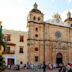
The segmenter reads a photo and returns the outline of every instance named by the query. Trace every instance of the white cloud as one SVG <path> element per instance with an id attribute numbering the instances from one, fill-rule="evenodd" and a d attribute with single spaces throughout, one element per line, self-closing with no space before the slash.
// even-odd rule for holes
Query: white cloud
<path id="1" fill-rule="evenodd" d="M 29 3 L 29 2 L 27 2 L 27 0 L 25 1 L 25 0 L 22 0 L 20 1 L 20 0 L 0 0 L 0 21 L 2 21 L 2 26 L 3 26 L 3 28 L 7 29 L 22 30 L 22 31 L 27 31 L 27 27 L 26 27 L 27 26 L 27 23 L 26 23 L 27 19 L 26 19 L 27 18 L 28 10 L 29 10 L 29 8 L 31 6 L 27 7 L 27 3 Z M 29 4 L 28 5 L 29 5 Z M 26 7 L 27 7 L 27 8 Z"/>
<path id="2" fill-rule="evenodd" d="M 67 18 L 67 15 L 68 11 L 70 11 L 72 15 L 72 9 L 68 10 L 67 8 L 66 10 L 65 10 L 61 13 L 61 17 L 63 21 Z"/>

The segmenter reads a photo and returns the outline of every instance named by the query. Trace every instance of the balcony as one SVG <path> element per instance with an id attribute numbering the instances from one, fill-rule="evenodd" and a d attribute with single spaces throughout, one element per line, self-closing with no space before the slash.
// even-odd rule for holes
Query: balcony
<path id="1" fill-rule="evenodd" d="M 2 54 L 15 54 L 15 51 L 3 51 Z"/>

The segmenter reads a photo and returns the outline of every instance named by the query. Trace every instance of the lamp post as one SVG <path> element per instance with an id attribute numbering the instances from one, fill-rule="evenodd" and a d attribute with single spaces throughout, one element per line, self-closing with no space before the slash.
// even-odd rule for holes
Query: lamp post
<path id="1" fill-rule="evenodd" d="M 43 48 L 43 72 L 46 72 L 46 68 L 45 59 L 45 24 L 43 24 L 43 45 L 44 43 Z"/>

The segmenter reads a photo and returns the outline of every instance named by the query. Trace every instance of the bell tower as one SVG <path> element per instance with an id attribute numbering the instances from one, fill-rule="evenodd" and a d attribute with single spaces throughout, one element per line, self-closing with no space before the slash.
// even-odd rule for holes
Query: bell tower
<path id="1" fill-rule="evenodd" d="M 39 42 L 39 41 L 42 36 L 44 35 L 39 35 L 42 33 L 40 32 L 44 30 L 41 30 L 41 26 L 43 26 L 43 21 L 44 15 L 38 8 L 38 6 L 36 2 L 33 6 L 33 8 L 29 13 L 27 19 L 28 35 L 28 54 L 29 56 L 28 57 L 29 63 L 34 64 L 32 63 L 39 62 L 39 53 L 38 53 L 37 54 L 35 50 L 38 50 L 38 52 L 39 52 Z M 41 37 L 40 37 L 40 36 L 41 36 Z"/>
<path id="2" fill-rule="evenodd" d="M 29 38 L 30 39 L 34 39 L 34 32 L 36 25 L 37 27 L 42 23 L 43 23 L 44 14 L 38 9 L 38 6 L 36 2 L 33 6 L 33 8 L 29 13 L 27 19 L 27 28 L 28 26 L 29 36 L 28 34 Z M 36 27 L 36 29 L 37 29 L 37 28 Z"/>

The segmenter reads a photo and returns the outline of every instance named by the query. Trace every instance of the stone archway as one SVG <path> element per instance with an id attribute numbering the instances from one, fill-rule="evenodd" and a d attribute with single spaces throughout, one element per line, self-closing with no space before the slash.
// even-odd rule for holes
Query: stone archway
<path id="1" fill-rule="evenodd" d="M 56 64 L 58 65 L 63 63 L 63 57 L 62 53 L 58 52 L 60 53 L 57 53 L 56 58 Z"/>

